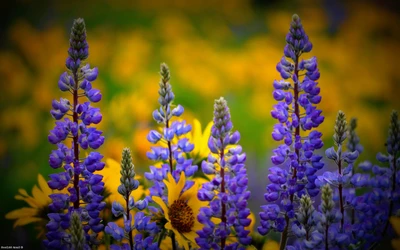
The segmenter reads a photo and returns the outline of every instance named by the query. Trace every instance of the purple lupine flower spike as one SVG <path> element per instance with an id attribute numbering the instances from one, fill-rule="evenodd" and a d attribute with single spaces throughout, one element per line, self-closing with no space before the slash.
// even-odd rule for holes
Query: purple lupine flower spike
<path id="1" fill-rule="evenodd" d="M 135 178 L 136 173 L 135 173 L 130 150 L 129 148 L 124 148 L 122 152 L 120 186 L 118 187 L 118 191 L 123 197 L 126 203 L 123 205 L 118 202 L 113 202 L 112 207 L 112 213 L 117 217 L 123 215 L 124 221 L 124 228 L 119 227 L 115 222 L 109 222 L 104 231 L 117 241 L 121 241 L 127 235 L 128 243 L 123 243 L 120 245 L 113 244 L 110 248 L 115 249 L 155 249 L 158 245 L 152 242 L 155 234 L 156 234 L 158 229 L 155 222 L 150 222 L 150 217 L 146 216 L 141 212 L 135 214 L 134 219 L 131 213 L 132 209 L 144 210 L 147 206 L 147 199 L 134 201 L 131 193 L 139 187 L 139 182 Z M 134 239 L 133 235 L 133 230 L 138 230 Z M 141 238 L 137 238 L 136 235 L 141 235 Z M 143 234 L 147 235 L 143 240 Z"/>
<path id="2" fill-rule="evenodd" d="M 192 164 L 192 159 L 188 159 L 185 153 L 189 153 L 194 149 L 194 145 L 184 136 L 191 131 L 192 127 L 184 121 L 172 121 L 172 118 L 181 116 L 185 109 L 180 105 L 174 105 L 173 102 L 175 96 L 172 91 L 172 87 L 170 83 L 170 70 L 166 64 L 162 62 L 160 71 L 161 79 L 159 85 L 159 96 L 158 100 L 160 107 L 153 112 L 153 117 L 156 122 L 162 124 L 161 130 L 151 130 L 147 136 L 148 141 L 157 145 L 151 147 L 151 151 L 147 152 L 147 156 L 150 160 L 157 161 L 165 161 L 160 168 L 150 167 L 150 172 L 145 173 L 145 177 L 155 183 L 150 189 L 150 195 L 162 197 L 166 202 L 166 197 L 163 195 L 165 187 L 163 181 L 167 176 L 170 171 L 177 182 L 181 172 L 184 171 L 187 177 L 192 176 L 198 170 L 198 166 Z M 176 139 L 177 143 L 172 143 Z M 194 183 L 190 181 L 188 183 Z"/>
<path id="3" fill-rule="evenodd" d="M 205 201 L 209 201 L 209 206 L 201 208 L 197 219 L 205 226 L 202 230 L 197 232 L 199 236 L 196 240 L 197 244 L 203 249 L 241 249 L 250 244 L 252 240 L 249 235 L 249 231 L 244 228 L 251 224 L 250 211 L 247 207 L 247 202 L 251 193 L 247 189 L 248 180 L 247 173 L 245 166 L 246 155 L 242 151 L 242 147 L 237 144 L 240 139 L 240 135 L 237 131 L 232 134 L 232 124 L 229 109 L 223 97 L 215 101 L 214 110 L 214 123 L 209 140 L 209 144 L 211 152 L 207 161 L 202 161 L 202 169 L 205 174 L 215 174 L 215 177 L 209 182 L 205 183 L 199 191 L 198 196 L 199 200 Z M 238 240 L 231 244 L 226 242 L 228 237 L 234 237 Z M 212 222 L 211 218 L 216 218 L 221 219 L 221 223 L 217 225 Z M 216 164 L 220 166 L 219 171 L 215 167 Z"/>
<path id="4" fill-rule="evenodd" d="M 321 101 L 320 90 L 317 81 L 320 77 L 316 58 L 299 60 L 302 54 L 311 51 L 312 45 L 302 26 L 299 16 L 295 14 L 292 18 L 290 29 L 286 37 L 286 45 L 284 49 L 284 55 L 278 63 L 276 68 L 283 80 L 273 82 L 274 89 L 273 97 L 278 103 L 271 112 L 272 117 L 280 122 L 274 126 L 272 136 L 275 141 L 283 141 L 284 144 L 275 149 L 271 160 L 274 165 L 270 170 L 269 179 L 272 183 L 267 185 L 266 201 L 276 203 L 262 206 L 261 219 L 261 225 L 257 229 L 263 236 L 272 230 L 282 232 L 281 239 L 281 249 L 285 248 L 291 225 L 298 223 L 294 212 L 299 206 L 299 201 L 302 196 L 307 195 L 314 198 L 320 191 L 315 184 L 316 174 L 324 165 L 321 161 L 322 157 L 314 152 L 323 146 L 321 138 L 322 134 L 315 129 L 324 121 L 324 117 L 321 115 L 322 111 L 317 109 L 316 105 Z"/>
<path id="5" fill-rule="evenodd" d="M 105 142 L 101 132 L 90 125 L 97 124 L 103 119 L 99 109 L 91 106 L 89 102 L 79 103 L 79 97 L 86 96 L 92 102 L 99 101 L 101 95 L 98 90 L 90 94 L 90 90 L 93 90 L 91 82 L 97 78 L 98 68 L 90 69 L 89 65 L 81 65 L 88 57 L 88 44 L 86 40 L 86 30 L 84 20 L 80 18 L 75 20 L 71 31 L 70 44 L 66 66 L 69 72 L 64 72 L 59 79 L 58 86 L 61 91 L 68 91 L 72 93 L 72 101 L 64 98 L 52 101 L 51 115 L 57 120 L 54 129 L 50 131 L 48 138 L 49 142 L 58 146 L 58 150 L 53 150 L 49 158 L 49 163 L 52 168 L 62 168 L 66 171 L 50 175 L 49 188 L 61 190 L 71 186 L 68 190 L 69 194 L 55 194 L 51 195 L 52 202 L 49 207 L 51 213 L 48 214 L 50 221 L 47 225 L 48 232 L 44 241 L 44 246 L 48 249 L 69 249 L 79 247 L 79 249 L 89 249 L 93 246 L 98 245 L 97 235 L 104 227 L 99 216 L 100 211 L 105 207 L 102 194 L 104 187 L 102 176 L 94 173 L 105 166 L 101 161 L 103 157 L 99 152 L 92 152 L 84 159 L 80 159 L 80 150 L 89 148 L 98 149 Z M 72 138 L 72 145 L 70 148 L 62 142 L 68 137 Z M 64 117 L 69 114 L 73 119 Z M 81 238 L 84 232 L 84 239 Z"/>

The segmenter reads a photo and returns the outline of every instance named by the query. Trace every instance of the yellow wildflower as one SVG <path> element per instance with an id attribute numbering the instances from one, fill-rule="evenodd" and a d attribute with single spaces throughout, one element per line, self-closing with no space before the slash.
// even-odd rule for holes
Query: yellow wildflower
<path id="1" fill-rule="evenodd" d="M 177 184 L 170 173 L 168 173 L 168 181 L 164 180 L 164 182 L 168 190 L 168 206 L 160 197 L 152 196 L 153 201 L 161 207 L 168 222 L 165 225 L 165 229 L 172 230 L 176 237 L 177 242 L 187 250 L 189 249 L 189 241 L 194 247 L 198 247 L 195 241 L 197 235 L 196 231 L 202 230 L 203 226 L 197 219 L 197 214 L 201 207 L 205 206 L 206 202 L 201 202 L 197 197 L 198 186 L 196 184 L 181 194 L 185 184 L 186 180 L 184 172 L 182 171 L 178 182 Z"/>
<path id="2" fill-rule="evenodd" d="M 34 222 L 38 224 L 37 228 L 39 231 L 38 237 L 43 236 L 45 231 L 45 226 L 48 221 L 47 212 L 49 204 L 52 202 L 48 195 L 59 192 L 61 191 L 54 191 L 50 189 L 46 181 L 42 175 L 38 173 L 38 180 L 39 188 L 36 184 L 32 189 L 32 197 L 23 189 L 19 189 L 19 194 L 15 195 L 15 199 L 24 201 L 30 206 L 14 210 L 6 214 L 5 217 L 6 219 L 15 220 L 14 227 L 19 226 L 23 226 Z"/>

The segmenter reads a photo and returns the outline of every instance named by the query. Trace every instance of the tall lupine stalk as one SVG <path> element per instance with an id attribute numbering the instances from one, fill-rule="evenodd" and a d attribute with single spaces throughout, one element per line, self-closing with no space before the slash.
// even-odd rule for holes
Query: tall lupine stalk
<path id="1" fill-rule="evenodd" d="M 324 235 L 324 249 L 328 250 L 330 246 L 329 229 L 330 225 L 340 220 L 340 217 L 337 212 L 336 214 L 334 209 L 335 205 L 333 201 L 333 192 L 329 184 L 325 184 L 321 189 L 321 204 L 319 208 L 322 214 L 321 219 L 319 226 L 320 226 L 320 230 Z"/>
<path id="2" fill-rule="evenodd" d="M 238 143 L 240 139 L 240 135 L 238 131 L 232 133 L 232 124 L 229 109 L 225 100 L 222 97 L 214 102 L 214 123 L 208 143 L 211 152 L 208 157 L 207 161 L 202 161 L 202 169 L 205 174 L 211 174 L 216 176 L 212 180 L 203 184 L 198 194 L 198 198 L 202 201 L 210 202 L 208 206 L 201 208 L 198 217 L 199 222 L 204 224 L 204 228 L 197 232 L 199 236 L 196 240 L 197 244 L 203 249 L 232 249 L 243 248 L 251 243 L 251 238 L 249 235 L 249 231 L 244 228 L 251 224 L 250 214 L 250 210 L 247 206 L 247 201 L 251 193 L 247 189 L 248 180 L 245 166 L 246 154 L 242 152 L 242 148 Z M 213 222 L 220 221 L 219 225 Z"/>
<path id="3" fill-rule="evenodd" d="M 348 126 L 348 129 L 347 134 L 348 140 L 346 146 L 347 146 L 347 150 L 350 152 L 358 151 L 358 154 L 361 154 L 363 151 L 363 147 L 360 143 L 360 139 L 357 134 L 356 132 L 357 124 L 357 119 L 355 118 L 351 118 L 350 122 L 350 126 Z M 356 189 L 352 189 L 350 195 L 349 193 L 348 202 L 351 204 L 359 202 L 360 199 L 356 197 L 355 190 Z M 350 209 L 351 209 L 351 225 L 354 225 L 356 221 L 356 212 L 354 204 Z M 353 166 L 351 175 L 354 176 L 356 167 L 354 167 Z"/>
<path id="4" fill-rule="evenodd" d="M 397 175 L 399 175 L 397 167 L 400 161 L 400 127 L 398 115 L 396 111 L 393 111 L 391 115 L 390 127 L 389 128 L 389 133 L 386 145 L 387 147 L 387 151 L 388 155 L 387 159 L 388 163 L 389 161 L 391 180 L 388 181 L 391 183 L 390 192 L 390 197 L 387 197 L 390 199 L 389 206 L 388 214 L 388 218 L 385 224 L 382 234 L 384 236 L 388 229 L 389 225 L 389 218 L 394 214 L 395 208 L 399 209 L 398 203 L 400 199 L 400 193 L 397 187 L 398 177 Z M 397 207 L 394 206 L 397 202 Z"/>
<path id="5" fill-rule="evenodd" d="M 99 90 L 92 88 L 91 82 L 97 78 L 98 72 L 97 68 L 90 69 L 89 64 L 83 64 L 88 57 L 88 44 L 86 40 L 86 32 L 84 19 L 76 19 L 73 24 L 70 39 L 70 47 L 68 51 L 69 56 L 66 61 L 67 72 L 62 74 L 58 83 L 59 90 L 72 93 L 72 104 L 69 99 L 62 98 L 58 101 L 53 100 L 51 114 L 57 121 L 56 125 L 47 138 L 53 144 L 57 144 L 58 149 L 52 151 L 49 161 L 50 166 L 55 169 L 63 167 L 65 172 L 50 174 L 49 188 L 61 190 L 67 188 L 70 194 L 54 194 L 50 195 L 52 202 L 49 207 L 51 213 L 48 214 L 50 221 L 47 225 L 48 232 L 44 243 L 45 247 L 51 249 L 68 248 L 71 243 L 71 235 L 66 229 L 70 228 L 71 212 L 79 214 L 86 239 L 85 249 L 89 250 L 90 246 L 99 244 L 97 233 L 101 232 L 104 227 L 99 216 L 100 211 L 105 207 L 102 194 L 104 187 L 101 176 L 93 172 L 103 169 L 104 165 L 101 161 L 103 157 L 100 153 L 92 151 L 84 159 L 80 155 L 80 149 L 97 149 L 105 142 L 102 133 L 94 127 L 90 127 L 91 124 L 97 124 L 103 119 L 99 109 L 91 106 L 91 102 L 99 102 L 102 96 Z M 72 139 L 72 144 L 70 148 L 62 142 L 68 138 Z M 81 97 L 86 97 L 90 102 L 78 102 Z M 65 116 L 73 117 L 72 120 L 67 117 L 60 121 Z"/>
<path id="6" fill-rule="evenodd" d="M 194 145 L 184 136 L 191 131 L 192 127 L 184 121 L 171 121 L 174 116 L 177 117 L 181 116 L 185 109 L 180 105 L 174 106 L 173 101 L 175 96 L 172 91 L 172 87 L 170 83 L 170 72 L 168 66 L 162 62 L 160 72 L 161 78 L 159 85 L 159 97 L 158 101 L 161 106 L 153 112 L 153 117 L 156 122 L 162 125 L 161 131 L 151 130 L 147 136 L 147 140 L 152 143 L 159 145 L 151 147 L 151 151 L 146 154 L 150 160 L 162 162 L 161 168 L 150 166 L 150 172 L 145 172 L 145 178 L 153 182 L 153 186 L 149 189 L 151 196 L 157 196 L 162 198 L 164 202 L 168 203 L 168 199 L 164 191 L 166 187 L 163 181 L 167 179 L 167 174 L 169 171 L 178 183 L 182 170 L 187 178 L 193 175 L 198 169 L 198 165 L 192 165 L 193 160 L 185 157 L 189 153 L 194 149 Z M 170 235 L 173 242 L 172 247 L 176 249 L 175 241 L 175 237 L 172 231 Z M 193 185 L 193 181 L 187 181 L 185 190 Z M 163 235 L 160 235 L 160 244 Z"/>
<path id="7" fill-rule="evenodd" d="M 348 218 L 345 208 L 349 205 L 354 209 L 362 210 L 358 207 L 364 205 L 363 199 L 355 196 L 355 188 L 367 186 L 367 180 L 366 176 L 359 174 L 354 174 L 353 169 L 353 164 L 358 157 L 359 153 L 356 149 L 353 153 L 343 149 L 344 143 L 348 134 L 347 124 L 345 114 L 341 111 L 339 111 L 335 122 L 333 139 L 337 149 L 333 147 L 326 150 L 326 157 L 334 161 L 338 168 L 338 170 L 334 172 L 325 171 L 315 182 L 317 186 L 323 187 L 326 183 L 332 185 L 337 191 L 339 203 L 340 221 L 339 225 L 334 224 L 330 229 L 336 237 L 331 237 L 330 244 L 331 246 L 340 247 L 348 246 L 350 243 L 354 244 L 358 244 L 359 240 L 354 232 L 356 226 L 352 227 L 356 218 Z M 349 147 L 353 149 L 357 147 Z M 359 204 L 353 204 L 354 202 Z"/>
<path id="8" fill-rule="evenodd" d="M 118 191 L 123 197 L 125 201 L 125 207 L 118 202 L 114 201 L 112 205 L 112 212 L 115 217 L 123 215 L 124 221 L 124 228 L 120 228 L 115 222 L 109 222 L 105 229 L 105 232 L 113 237 L 117 242 L 125 239 L 129 242 L 118 245 L 114 244 L 110 246 L 113 250 L 136 249 L 158 249 L 157 244 L 153 242 L 153 236 L 158 232 L 157 227 L 155 222 L 150 222 L 151 218 L 147 216 L 144 216 L 144 212 L 136 212 L 134 219 L 131 211 L 135 208 L 139 210 L 144 210 L 148 204 L 146 199 L 137 201 L 134 201 L 133 196 L 130 194 L 139 187 L 139 183 L 135 178 L 135 173 L 130 150 L 129 148 L 124 148 L 122 152 L 120 186 L 118 187 Z M 133 238 L 133 229 L 138 231 Z"/>
<path id="9" fill-rule="evenodd" d="M 262 206 L 261 219 L 261 225 L 257 230 L 263 235 L 267 234 L 271 229 L 282 233 L 280 243 L 280 248 L 285 249 L 291 222 L 296 222 L 295 213 L 299 199 L 306 194 L 314 198 L 319 192 L 314 183 L 316 171 L 322 168 L 324 164 L 320 161 L 323 157 L 313 152 L 324 145 L 320 138 L 322 134 L 315 130 L 306 132 L 318 127 L 324 120 L 320 110 L 316 109 L 316 105 L 322 100 L 319 95 L 320 89 L 316 82 L 320 76 L 317 66 L 317 61 L 315 57 L 299 61 L 302 54 L 311 51 L 312 45 L 304 31 L 300 19 L 297 15 L 293 15 L 289 32 L 286 37 L 287 44 L 284 49 L 284 56 L 278 64 L 277 69 L 283 80 L 273 82 L 274 89 L 273 98 L 279 102 L 271 113 L 272 117 L 280 122 L 274 126 L 272 136 L 275 141 L 284 140 L 284 144 L 274 150 L 274 155 L 270 158 L 275 166 L 269 169 L 271 173 L 268 177 L 271 182 L 267 187 L 265 198 L 267 202 L 273 202 L 278 203 Z M 290 79 L 293 84 L 286 80 Z"/>

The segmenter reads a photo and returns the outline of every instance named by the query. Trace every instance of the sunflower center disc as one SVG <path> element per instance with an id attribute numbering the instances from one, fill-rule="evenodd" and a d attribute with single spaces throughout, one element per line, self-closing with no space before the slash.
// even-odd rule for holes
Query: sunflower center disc
<path id="1" fill-rule="evenodd" d="M 181 233 L 186 233 L 190 232 L 194 224 L 194 217 L 192 208 L 188 206 L 186 202 L 181 200 L 177 200 L 170 206 L 168 214 L 172 225 L 175 229 L 176 229 Z"/>

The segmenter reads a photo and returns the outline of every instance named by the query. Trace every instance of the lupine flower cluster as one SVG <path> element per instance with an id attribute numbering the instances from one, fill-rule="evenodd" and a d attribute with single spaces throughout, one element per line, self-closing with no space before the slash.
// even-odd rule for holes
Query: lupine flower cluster
<path id="1" fill-rule="evenodd" d="M 247 202 L 250 196 L 250 191 L 247 190 L 248 179 L 245 166 L 246 154 L 242 152 L 242 148 L 238 143 L 240 139 L 240 135 L 238 131 L 232 132 L 233 127 L 227 102 L 222 97 L 214 102 L 214 123 L 208 144 L 211 151 L 207 160 L 202 162 L 202 170 L 206 174 L 215 176 L 209 182 L 205 183 L 199 191 L 198 196 L 200 200 L 209 202 L 209 206 L 203 207 L 199 210 L 198 220 L 205 226 L 202 230 L 197 232 L 199 236 L 196 241 L 202 249 L 232 249 L 243 248 L 251 243 L 252 239 L 249 235 L 249 231 L 245 229 L 252 222 L 249 218 L 250 210 L 247 206 Z M 213 219 L 218 219 L 218 223 L 214 223 Z"/>
<path id="2" fill-rule="evenodd" d="M 287 43 L 284 50 L 284 56 L 276 67 L 283 80 L 273 82 L 274 89 L 273 98 L 278 101 L 271 113 L 272 117 L 280 122 L 274 126 L 272 136 L 275 141 L 283 140 L 284 144 L 275 149 L 271 160 L 274 166 L 269 169 L 270 173 L 268 177 L 271 182 L 267 187 L 265 195 L 266 201 L 273 204 L 262 206 L 261 219 L 261 226 L 257 229 L 263 236 L 271 230 L 282 232 L 282 242 L 285 247 L 290 225 L 296 222 L 295 211 L 299 205 L 299 200 L 304 194 L 314 198 L 319 191 L 314 182 L 316 178 L 315 173 L 325 165 L 321 161 L 322 157 L 313 151 L 322 148 L 323 144 L 321 138 L 322 134 L 312 128 L 317 128 L 325 119 L 315 105 L 321 101 L 320 90 L 316 81 L 320 76 L 317 66 L 317 61 L 315 57 L 300 61 L 300 56 L 304 53 L 311 51 L 312 45 L 305 33 L 299 17 L 294 15 L 286 41 Z"/>
<path id="3" fill-rule="evenodd" d="M 100 91 L 92 87 L 92 82 L 97 78 L 98 70 L 85 63 L 89 55 L 84 19 L 76 19 L 73 24 L 66 64 L 67 70 L 61 76 L 58 83 L 59 90 L 72 94 L 72 99 L 63 98 L 52 101 L 51 116 L 57 120 L 47 139 L 58 147 L 50 154 L 49 163 L 52 168 L 64 170 L 51 175 L 47 185 L 52 189 L 64 191 L 50 194 L 51 202 L 49 208 L 46 238 L 43 242 L 45 249 L 94 249 L 103 244 L 113 249 L 244 249 L 257 246 L 259 237 L 250 234 L 251 214 L 248 204 L 250 196 L 246 166 L 246 155 L 239 144 L 240 136 L 239 131 L 234 131 L 229 108 L 224 98 L 215 99 L 213 122 L 208 142 L 209 156 L 198 167 L 189 156 L 195 147 L 186 136 L 193 128 L 180 118 L 184 110 L 182 106 L 173 104 L 175 98 L 170 81 L 170 71 L 166 64 L 161 64 L 158 101 L 160 105 L 151 115 L 161 128 L 149 132 L 146 139 L 154 145 L 147 154 L 147 158 L 155 162 L 149 169 L 142 184 L 137 180 L 130 149 L 123 149 L 118 190 L 110 190 L 123 196 L 124 204 L 114 201 L 111 208 L 113 219 L 123 216 L 122 222 L 111 221 L 104 227 L 102 220 L 106 194 L 104 190 L 103 176 L 95 173 L 104 168 L 103 156 L 95 151 L 104 143 L 104 135 L 92 125 L 101 122 L 102 118 L 99 108 L 91 106 L 102 99 Z M 261 206 L 259 233 L 265 235 L 272 231 L 281 232 L 280 249 L 373 249 L 379 246 L 380 242 L 394 233 L 388 218 L 400 212 L 400 124 L 397 112 L 392 112 L 385 154 L 376 154 L 380 167 L 367 161 L 355 165 L 363 149 L 356 131 L 357 123 L 353 118 L 348 126 L 344 112 L 339 111 L 334 126 L 333 146 L 325 150 L 326 163 L 317 151 L 323 149 L 322 134 L 315 129 L 325 120 L 316 106 L 321 101 L 320 90 L 317 82 L 320 76 L 316 58 L 301 59 L 302 55 L 311 51 L 312 45 L 297 14 L 293 16 L 282 57 L 276 68 L 283 79 L 273 82 L 273 98 L 278 102 L 270 114 L 279 122 L 273 127 L 272 138 L 283 143 L 273 150 L 266 189 L 264 197 L 268 204 Z M 149 184 L 149 195 L 141 200 L 134 200 L 132 193 L 140 186 Z M 80 98 L 87 98 L 85 103 Z"/>
<path id="4" fill-rule="evenodd" d="M 339 110 L 335 125 L 334 141 L 336 148 L 332 147 L 325 150 L 326 157 L 335 163 L 337 170 L 318 174 L 317 171 L 323 167 L 322 156 L 317 155 L 312 151 L 322 148 L 321 134 L 314 129 L 306 136 L 300 133 L 317 127 L 324 119 L 313 105 L 320 102 L 319 91 L 316 81 L 319 77 L 315 58 L 299 61 L 299 57 L 302 53 L 310 51 L 312 47 L 297 15 L 294 15 L 286 40 L 285 55 L 277 65 L 277 69 L 284 80 L 274 81 L 273 97 L 279 102 L 270 114 L 281 123 L 275 125 L 272 137 L 278 141 L 283 140 L 285 144 L 278 147 L 271 158 L 273 164 L 278 166 L 271 167 L 268 177 L 271 183 L 267 187 L 265 199 L 272 204 L 264 205 L 260 214 L 261 225 L 258 229 L 261 234 L 266 234 L 271 230 L 281 232 L 280 249 L 363 249 L 374 248 L 389 230 L 389 219 L 399 207 L 399 196 L 397 170 L 400 139 L 397 113 L 393 112 L 387 145 L 388 155 L 378 154 L 376 159 L 383 163 L 389 163 L 389 168 L 376 166 L 368 162 L 360 163 L 356 169 L 354 165 L 363 149 L 355 130 L 357 125 L 356 120 L 352 119 L 348 128 L 345 114 Z M 318 210 L 312 205 L 321 188 L 321 204 Z M 299 80 L 301 70 L 305 71 L 303 81 Z M 293 85 L 285 80 L 291 78 Z M 347 150 L 344 143 L 348 137 Z M 288 61 L 285 57 L 292 59 L 293 63 Z M 301 106 L 305 112 L 301 114 Z"/>
<path id="5" fill-rule="evenodd" d="M 147 140 L 154 144 L 158 143 L 162 146 L 155 146 L 151 147 L 151 151 L 147 153 L 147 157 L 151 160 L 156 161 L 162 161 L 161 169 L 154 166 L 150 166 L 150 171 L 144 175 L 148 180 L 153 181 L 153 185 L 150 189 L 151 196 L 157 196 L 162 197 L 166 202 L 166 197 L 162 195 L 165 187 L 163 181 L 169 172 L 174 176 L 175 180 L 179 180 L 180 172 L 184 171 L 186 176 L 192 176 L 198 169 L 197 165 L 192 165 L 192 159 L 187 159 L 184 153 L 189 153 L 194 149 L 194 145 L 184 136 L 191 131 L 192 127 L 184 121 L 171 121 L 172 117 L 180 117 L 185 110 L 181 105 L 173 106 L 174 95 L 170 82 L 170 72 L 167 65 L 163 63 L 160 70 L 161 79 L 159 85 L 159 97 L 158 101 L 161 106 L 153 112 L 153 117 L 156 122 L 162 124 L 162 131 L 152 130 L 148 133 Z"/>
<path id="6" fill-rule="evenodd" d="M 175 238 L 176 236 L 179 244 L 186 246 L 187 239 L 182 234 L 192 230 L 194 223 L 191 213 L 192 209 L 186 205 L 187 201 L 181 202 L 179 195 L 173 199 L 169 197 L 174 190 L 171 190 L 175 182 L 184 183 L 183 189 L 174 191 L 180 193 L 188 190 L 194 185 L 194 181 L 183 179 L 182 174 L 186 177 L 193 176 L 198 169 L 198 165 L 193 165 L 193 160 L 185 156 L 194 149 L 194 145 L 184 136 L 191 131 L 192 127 L 183 120 L 178 120 L 172 121 L 172 118 L 181 116 L 185 109 L 180 105 L 174 106 L 173 101 L 175 96 L 170 83 L 170 72 L 168 66 L 162 62 L 160 72 L 161 78 L 159 85 L 159 97 L 158 101 L 161 106 L 153 112 L 153 117 L 156 122 L 162 125 L 161 131 L 151 130 L 146 138 L 151 143 L 160 145 L 151 147 L 151 151 L 147 153 L 147 157 L 151 160 L 156 161 L 161 161 L 161 167 L 150 166 L 150 172 L 145 173 L 146 179 L 152 181 L 152 187 L 149 188 L 151 197 L 150 200 L 156 200 L 161 207 L 163 212 L 154 207 L 150 207 L 154 216 L 154 220 L 157 221 L 162 233 L 159 237 L 159 244 L 163 238 L 166 232 L 165 227 L 166 219 L 171 222 L 172 227 L 170 233 L 173 248 L 175 248 Z M 178 208 L 183 209 L 185 215 L 181 218 L 172 216 Z M 182 231 L 178 228 L 179 225 L 189 229 Z M 165 192 L 167 188 L 167 179 L 169 186 L 168 194 Z M 159 204 L 168 204 L 166 208 Z M 167 176 L 172 176 L 174 180 L 169 179 Z M 155 198 L 160 197 L 162 202 Z M 188 219 L 189 224 L 185 223 Z"/>
<path id="7" fill-rule="evenodd" d="M 102 176 L 94 173 L 105 166 L 101 161 L 103 157 L 100 153 L 93 151 L 89 152 L 86 157 L 82 158 L 80 149 L 97 149 L 105 142 L 101 131 L 89 125 L 97 124 L 102 120 L 102 116 L 98 108 L 92 107 L 91 104 L 100 101 L 102 96 L 99 90 L 92 88 L 92 83 L 97 77 L 98 72 L 97 68 L 91 69 L 89 65 L 84 63 L 88 56 L 88 44 L 86 40 L 86 31 L 84 19 L 76 19 L 73 24 L 70 40 L 69 56 L 66 61 L 67 72 L 62 74 L 58 83 L 59 90 L 72 93 L 72 101 L 62 98 L 58 101 L 54 100 L 52 104 L 53 109 L 50 113 L 57 120 L 56 125 L 50 132 L 48 138 L 51 143 L 57 145 L 58 149 L 52 151 L 49 161 L 50 166 L 55 169 L 63 168 L 65 172 L 50 174 L 49 188 L 61 190 L 67 188 L 69 194 L 50 194 L 52 201 L 49 207 L 50 211 L 49 215 L 50 221 L 47 225 L 48 232 L 44 244 L 47 249 L 66 249 L 79 245 L 81 249 L 88 249 L 92 246 L 100 244 L 96 235 L 103 230 L 104 226 L 101 222 L 100 213 L 105 205 L 102 194 L 104 187 Z M 80 237 L 77 215 L 85 233 L 85 238 Z M 84 96 L 90 101 L 82 103 L 78 100 Z M 69 148 L 65 141 L 72 138 L 72 144 Z"/>
<path id="8" fill-rule="evenodd" d="M 112 212 L 115 217 L 123 215 L 124 223 L 124 228 L 119 227 L 115 222 L 110 222 L 105 228 L 105 232 L 113 237 L 116 241 L 120 241 L 124 239 L 127 239 L 129 243 L 123 243 L 120 245 L 112 244 L 110 248 L 114 250 L 123 249 L 157 249 L 157 244 L 153 242 L 153 236 L 144 237 L 143 235 L 147 233 L 153 235 L 157 232 L 157 227 L 155 222 L 150 222 L 150 217 L 145 216 L 143 212 L 139 212 L 135 214 L 134 219 L 131 211 L 135 208 L 139 210 L 144 210 L 148 204 L 146 199 L 137 201 L 131 196 L 132 192 L 137 189 L 139 185 L 139 181 L 135 179 L 134 165 L 133 164 L 130 149 L 126 148 L 122 150 L 121 175 L 120 180 L 121 184 L 118 188 L 118 192 L 122 195 L 126 203 L 123 205 L 118 202 L 114 201 L 112 205 Z M 133 230 L 144 233 L 138 233 L 133 237 Z"/>

